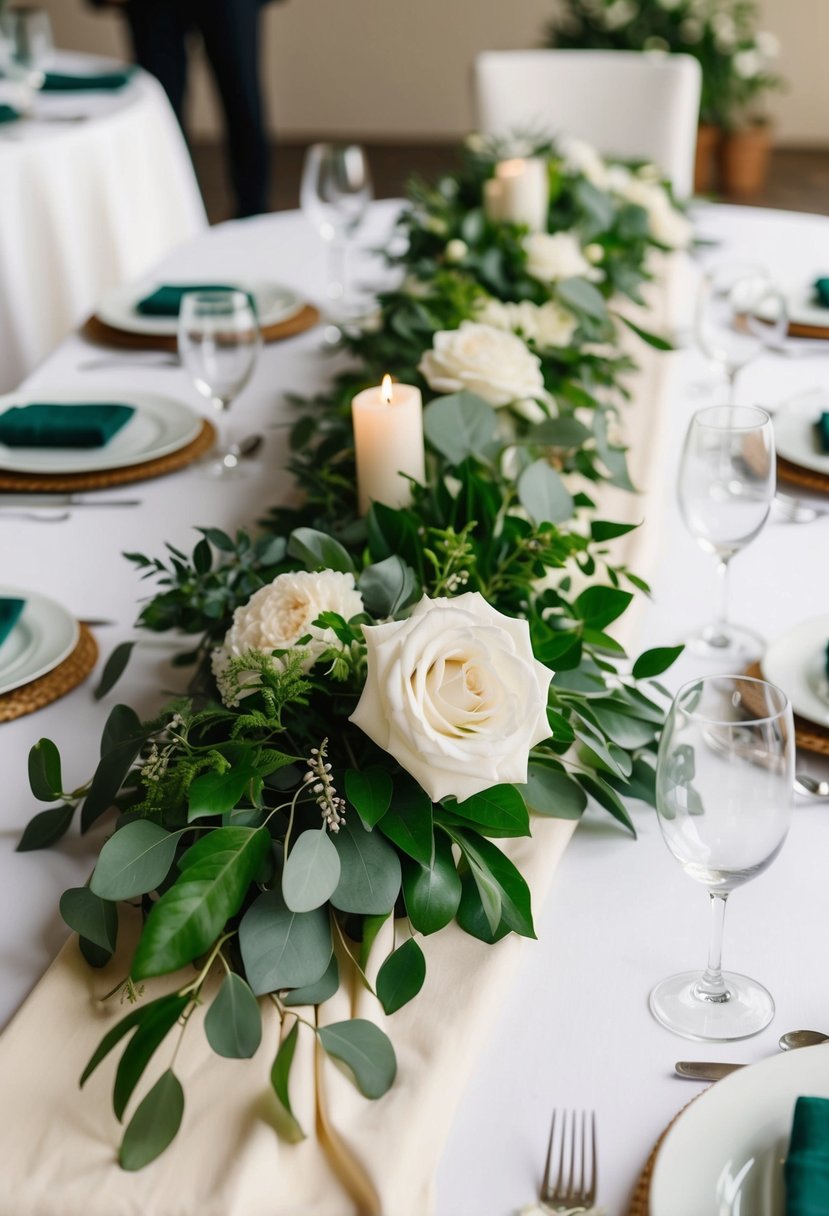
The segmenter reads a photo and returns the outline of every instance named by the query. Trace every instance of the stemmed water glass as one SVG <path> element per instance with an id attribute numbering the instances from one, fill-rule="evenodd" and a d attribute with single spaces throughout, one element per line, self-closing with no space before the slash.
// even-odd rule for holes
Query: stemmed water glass
<path id="1" fill-rule="evenodd" d="M 712 915 L 708 965 L 703 972 L 686 972 L 661 981 L 650 994 L 650 1009 L 659 1022 L 676 1033 L 691 1038 L 717 1040 L 738 1039 L 760 1032 L 774 1017 L 774 1001 L 765 988 L 753 979 L 721 970 L 723 926 L 726 902 L 732 891 L 764 871 L 778 855 L 788 832 L 792 813 L 795 748 L 792 709 L 783 691 L 764 681 L 741 676 L 708 676 L 688 683 L 676 694 L 660 741 L 656 777 L 658 821 L 667 847 L 688 875 L 708 888 Z"/>
<path id="2" fill-rule="evenodd" d="M 178 348 L 182 364 L 189 372 L 199 393 L 211 401 L 220 420 L 248 382 L 254 370 L 261 344 L 261 336 L 254 303 L 246 292 L 235 290 L 189 291 L 182 298 L 178 327 Z M 240 446 L 229 441 L 219 424 L 216 445 L 210 470 L 216 476 L 225 477 L 239 472 Z"/>
<path id="3" fill-rule="evenodd" d="M 758 633 L 729 621 L 728 602 L 728 573 L 731 559 L 757 536 L 766 522 L 774 498 L 776 479 L 774 432 L 769 415 L 759 407 L 725 405 L 705 408 L 694 414 L 686 437 L 679 470 L 678 489 L 679 504 L 686 527 L 701 547 L 717 559 L 722 591 L 720 616 L 688 641 L 692 649 L 709 657 L 740 660 L 758 656 L 764 644 Z"/>
<path id="4" fill-rule="evenodd" d="M 305 158 L 300 193 L 302 210 L 328 246 L 328 276 L 327 293 L 332 318 L 336 321 L 347 321 L 354 307 L 349 280 L 348 256 L 350 244 L 374 195 L 366 152 L 361 146 L 318 143 L 309 148 Z"/>
<path id="5" fill-rule="evenodd" d="M 695 330 L 698 343 L 704 354 L 724 369 L 728 384 L 728 401 L 735 401 L 737 378 L 741 370 L 767 347 L 781 342 L 787 331 L 788 321 L 785 299 L 772 280 L 767 270 L 761 266 L 739 262 L 714 262 L 704 274 L 697 301 L 695 317 Z"/>

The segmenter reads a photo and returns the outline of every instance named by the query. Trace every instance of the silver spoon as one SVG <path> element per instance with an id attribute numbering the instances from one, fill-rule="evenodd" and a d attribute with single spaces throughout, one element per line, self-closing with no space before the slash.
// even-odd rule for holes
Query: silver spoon
<path id="1" fill-rule="evenodd" d="M 818 779 L 804 773 L 798 773 L 795 778 L 794 786 L 796 793 L 804 796 L 823 799 L 829 797 L 829 781 Z"/>
<path id="2" fill-rule="evenodd" d="M 180 361 L 177 354 L 166 355 L 148 351 L 146 357 L 134 354 L 123 357 L 103 357 L 89 359 L 76 365 L 78 371 L 87 371 L 131 367 L 157 368 L 180 367 Z"/>
<path id="3" fill-rule="evenodd" d="M 800 1030 L 784 1033 L 779 1040 L 779 1047 L 783 1050 L 788 1050 L 817 1045 L 824 1042 L 829 1041 L 829 1035 L 820 1032 L 807 1030 Z"/>

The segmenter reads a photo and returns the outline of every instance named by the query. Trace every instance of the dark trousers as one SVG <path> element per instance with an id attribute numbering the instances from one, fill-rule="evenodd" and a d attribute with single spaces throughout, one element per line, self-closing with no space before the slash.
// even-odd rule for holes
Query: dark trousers
<path id="1" fill-rule="evenodd" d="M 268 152 L 259 82 L 258 30 L 260 15 L 260 0 L 129 0 L 126 6 L 136 61 L 161 82 L 181 123 L 187 80 L 187 38 L 195 30 L 201 36 L 219 92 L 225 116 L 231 175 L 240 216 L 257 214 L 267 209 Z"/>

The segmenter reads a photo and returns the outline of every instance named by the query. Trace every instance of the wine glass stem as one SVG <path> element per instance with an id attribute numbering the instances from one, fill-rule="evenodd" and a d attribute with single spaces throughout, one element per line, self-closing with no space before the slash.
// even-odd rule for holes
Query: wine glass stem
<path id="1" fill-rule="evenodd" d="M 347 301 L 349 287 L 348 280 L 348 245 L 344 239 L 336 238 L 330 242 L 329 253 L 329 283 L 328 292 L 330 299 L 342 307 Z"/>
<path id="2" fill-rule="evenodd" d="M 696 994 L 701 999 L 717 1003 L 724 1002 L 730 998 L 722 974 L 722 947 L 725 910 L 728 893 L 710 892 L 711 920 L 708 960 L 706 969 L 697 985 Z"/>
<path id="3" fill-rule="evenodd" d="M 729 621 L 729 558 L 719 560 L 718 569 L 720 580 L 720 611 L 718 620 L 718 624 L 723 632 L 727 632 Z"/>
<path id="4" fill-rule="evenodd" d="M 728 367 L 726 371 L 728 387 L 728 404 L 733 405 L 736 403 L 736 390 L 737 378 L 739 369 L 734 367 Z"/>
<path id="5" fill-rule="evenodd" d="M 226 419 L 227 412 L 230 406 L 230 400 L 222 398 L 214 398 L 213 402 L 216 412 L 214 425 L 216 430 L 217 439 L 216 444 L 216 450 L 220 458 L 235 452 L 235 447 L 230 440 Z"/>

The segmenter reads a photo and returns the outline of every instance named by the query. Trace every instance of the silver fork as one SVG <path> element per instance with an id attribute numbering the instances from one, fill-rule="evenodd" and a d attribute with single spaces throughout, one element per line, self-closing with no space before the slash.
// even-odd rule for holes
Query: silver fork
<path id="1" fill-rule="evenodd" d="M 555 1213 L 585 1213 L 595 1205 L 597 1177 L 596 1124 L 595 1112 L 554 1111 L 552 1117 L 544 1174 L 539 1201 L 549 1211 Z"/>

